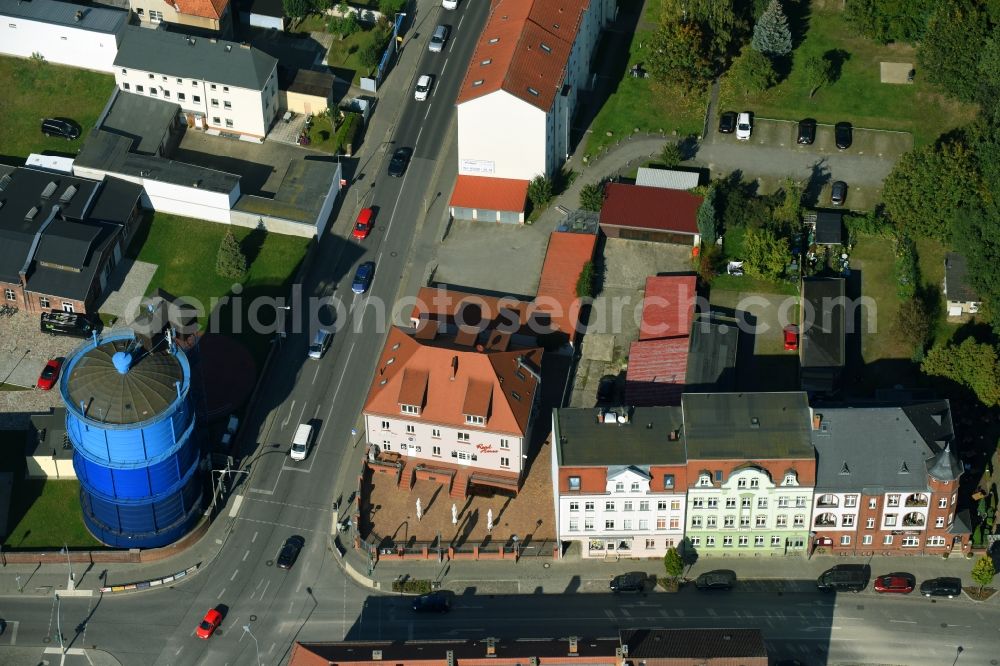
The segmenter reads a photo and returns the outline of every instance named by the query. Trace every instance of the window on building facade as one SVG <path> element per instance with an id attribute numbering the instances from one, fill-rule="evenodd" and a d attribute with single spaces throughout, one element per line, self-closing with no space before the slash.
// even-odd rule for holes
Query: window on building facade
<path id="1" fill-rule="evenodd" d="M 940 528 L 944 527 L 945 523 L 945 518 L 942 516 L 940 516 L 935 519 L 935 526 L 936 528 Z"/>
<path id="2" fill-rule="evenodd" d="M 857 495 L 846 495 L 844 498 L 844 504 L 845 508 L 854 508 L 857 504 Z"/>
<path id="3" fill-rule="evenodd" d="M 807 497 L 803 496 L 798 496 L 800 497 L 796 497 L 795 506 L 797 508 L 805 508 L 807 505 Z"/>
<path id="4" fill-rule="evenodd" d="M 779 536 L 772 536 L 771 538 L 771 542 L 770 542 L 772 547 L 776 547 L 781 545 L 781 537 Z"/>
<path id="5" fill-rule="evenodd" d="M 229 92 L 229 87 L 227 86 L 223 86 L 223 92 Z"/>
<path id="6" fill-rule="evenodd" d="M 401 404 L 400 409 L 402 413 L 415 415 L 419 414 L 419 408 L 414 405 Z M 213 104 L 215 101 L 213 99 Z"/>
<path id="7" fill-rule="evenodd" d="M 755 477 L 755 478 L 750 479 L 750 487 L 753 488 L 759 488 L 760 482 L 759 484 L 759 479 Z"/>
<path id="8" fill-rule="evenodd" d="M 210 84 L 210 89 L 214 91 L 215 90 L 217 89 L 217 85 L 215 84 Z"/>
<path id="9" fill-rule="evenodd" d="M 231 111 L 232 107 L 231 102 L 227 101 L 224 101 L 223 103 L 223 107 L 226 109 L 230 109 Z"/>
<path id="10" fill-rule="evenodd" d="M 946 542 L 945 538 L 940 536 L 933 536 L 928 538 L 927 543 L 928 546 L 944 546 Z"/>
<path id="11" fill-rule="evenodd" d="M 158 92 L 156 87 L 155 86 L 151 86 L 149 91 L 149 95 L 152 96 L 158 96 Z"/>
<path id="12" fill-rule="evenodd" d="M 756 518 L 756 527 L 760 528 L 762 527 L 766 527 L 767 517 L 763 515 L 757 515 Z"/>
<path id="13" fill-rule="evenodd" d="M 670 489 L 674 488 L 675 478 L 673 474 L 663 474 L 663 489 Z"/>
<path id="14" fill-rule="evenodd" d="M 648 530 L 649 528 L 649 521 L 644 519 L 642 519 L 638 521 L 638 529 L 641 530 Z"/>
<path id="15" fill-rule="evenodd" d="M 698 479 L 697 486 L 700 487 L 707 487 L 712 485 L 711 478 L 708 474 L 701 474 Z"/>
<path id="16" fill-rule="evenodd" d="M 465 423 L 469 425 L 485 425 L 485 418 L 481 416 L 473 415 L 465 415 Z"/>
<path id="17" fill-rule="evenodd" d="M 938 502 L 938 507 L 941 508 L 947 508 L 948 506 L 948 499 L 946 498 L 940 498 Z"/>
<path id="18" fill-rule="evenodd" d="M 585 518 L 584 527 L 585 531 L 594 531 L 594 518 Z"/>
<path id="19" fill-rule="evenodd" d="M 605 504 L 605 511 L 612 512 L 616 511 L 615 510 L 615 502 L 611 501 L 606 501 Z"/>
<path id="20" fill-rule="evenodd" d="M 198 95 L 193 95 L 192 98 L 193 103 L 197 104 L 201 104 L 200 96 Z"/>
<path id="21" fill-rule="evenodd" d="M 741 516 L 740 519 L 740 527 L 742 528 L 746 528 L 750 527 L 750 516 Z"/>
<path id="22" fill-rule="evenodd" d="M 715 481 L 720 483 L 723 479 L 723 474 L 722 470 L 715 470 L 714 474 L 715 476 Z"/>
<path id="23" fill-rule="evenodd" d="M 606 519 L 605 522 L 605 530 L 614 530 L 614 520 L 612 519 Z"/>
<path id="24" fill-rule="evenodd" d="M 46 309 L 50 308 L 50 300 L 46 297 L 40 297 L 39 300 L 39 306 L 44 309 Z"/>
<path id="25" fill-rule="evenodd" d="M 782 485 L 786 486 L 790 486 L 797 485 L 797 476 L 795 472 L 790 471 L 785 474 L 783 480 Z"/>
<path id="26" fill-rule="evenodd" d="M 716 538 L 713 536 L 709 536 L 707 537 L 706 538 L 706 547 L 714 547 L 716 543 Z"/>
<path id="27" fill-rule="evenodd" d="M 632 482 L 630 488 L 630 492 L 639 492 L 640 488 L 640 484 L 637 482 Z"/>
<path id="28" fill-rule="evenodd" d="M 745 497 L 741 498 L 741 507 L 744 508 L 750 508 L 751 506 L 751 498 L 749 497 Z"/>
<path id="29" fill-rule="evenodd" d="M 63 301 L 61 305 L 63 312 L 71 313 L 75 313 L 75 307 L 73 303 L 65 301 Z"/>
<path id="30" fill-rule="evenodd" d="M 569 531 L 574 532 L 579 530 L 579 518 L 569 518 Z"/>
<path id="31" fill-rule="evenodd" d="M 723 539 L 723 544 L 722 542 L 723 547 L 732 547 L 733 543 L 733 537 L 731 536 L 724 536 Z"/>
<path id="32" fill-rule="evenodd" d="M 701 538 L 699 537 L 691 537 L 690 540 L 693 546 L 697 547 L 701 545 Z"/>
<path id="33" fill-rule="evenodd" d="M 632 529 L 632 521 L 629 519 L 625 519 L 623 522 L 623 529 L 627 531 Z"/>
<path id="34" fill-rule="evenodd" d="M 735 525 L 735 517 L 730 515 L 726 515 L 728 516 L 724 516 L 724 520 L 723 525 L 724 528 L 733 528 Z"/>
<path id="35" fill-rule="evenodd" d="M 897 525 L 897 514 L 887 514 L 885 517 L 885 526 L 891 527 Z"/>
<path id="36" fill-rule="evenodd" d="M 219 125 L 221 122 L 220 117 L 213 117 L 212 119 L 212 123 L 215 125 Z"/>
<path id="37" fill-rule="evenodd" d="M 760 509 L 765 509 L 767 508 L 768 504 L 767 498 L 761 497 L 757 499 L 757 508 Z"/>
<path id="38" fill-rule="evenodd" d="M 151 73 L 148 73 L 148 79 L 152 80 L 153 79 L 155 78 L 155 75 Z"/>
<path id="39" fill-rule="evenodd" d="M 765 544 L 765 537 L 761 535 L 757 535 L 754 539 L 754 547 L 763 547 Z"/>
<path id="40" fill-rule="evenodd" d="M 789 508 L 789 498 L 786 496 L 779 496 L 777 501 L 778 508 Z"/>
<path id="41" fill-rule="evenodd" d="M 572 491 L 574 490 L 579 491 L 581 486 L 579 476 L 569 476 L 568 479 L 568 489 Z"/>
<path id="42" fill-rule="evenodd" d="M 778 515 L 776 518 L 776 527 L 781 528 L 787 527 L 787 515 Z"/>
<path id="43" fill-rule="evenodd" d="M 415 434 L 415 426 L 413 425 L 408 424 L 407 426 L 406 424 L 406 433 L 409 434 Z"/>
<path id="44" fill-rule="evenodd" d="M 693 516 L 691 519 L 691 529 L 699 529 L 703 527 L 702 517 L 698 516 Z"/>
<path id="45" fill-rule="evenodd" d="M 388 430 L 390 426 L 390 422 L 386 420 L 382 420 L 381 423 L 381 428 L 384 430 Z"/>
<path id="46" fill-rule="evenodd" d="M 667 517 L 656 517 L 656 530 L 663 530 L 667 528 Z"/>
<path id="47" fill-rule="evenodd" d="M 705 503 L 704 498 L 692 498 L 692 508 L 704 508 Z"/>
<path id="48" fill-rule="evenodd" d="M 717 527 L 717 516 L 708 516 L 707 519 L 706 525 L 708 529 L 713 529 Z"/>
<path id="49" fill-rule="evenodd" d="M 736 498 L 731 497 L 727 497 L 729 498 L 726 498 L 725 507 L 728 509 L 732 509 L 736 507 Z"/>
<path id="50" fill-rule="evenodd" d="M 671 517 L 669 521 L 669 528 L 674 530 L 679 529 L 679 518 L 677 517 Z"/>
<path id="51" fill-rule="evenodd" d="M 390 451 L 391 449 L 391 442 L 388 440 L 383 440 L 382 447 L 385 451 Z"/>
<path id="52" fill-rule="evenodd" d="M 615 492 L 624 492 L 624 482 L 616 482 L 615 488 Z"/>
<path id="53" fill-rule="evenodd" d="M 510 461 L 509 457 L 501 457 L 500 460 L 500 466 L 504 468 L 509 468 L 510 466 Z"/>
<path id="54" fill-rule="evenodd" d="M 593 512 L 595 509 L 595 502 L 593 501 L 586 501 L 584 505 L 584 507 L 585 511 L 589 512 Z"/>
<path id="55" fill-rule="evenodd" d="M 163 22 L 163 13 L 159 11 L 155 10 L 149 10 L 149 17 L 151 22 Z"/>
<path id="56" fill-rule="evenodd" d="M 803 515 L 796 515 L 793 520 L 793 527 L 804 527 L 805 519 Z"/>
<path id="57" fill-rule="evenodd" d="M 852 514 L 842 515 L 842 527 L 853 527 L 855 523 L 855 516 Z"/>
<path id="58" fill-rule="evenodd" d="M 681 503 L 680 500 L 671 500 L 670 507 L 671 511 L 679 511 Z"/>
<path id="59" fill-rule="evenodd" d="M 744 535 L 745 536 L 740 536 L 738 539 L 738 546 L 741 547 L 747 547 L 749 544 L 749 537 Z"/>
<path id="60" fill-rule="evenodd" d="M 907 536 L 902 539 L 901 545 L 904 547 L 915 547 L 919 546 L 919 537 L 915 536 Z"/>
<path id="61" fill-rule="evenodd" d="M 16 301 L 16 296 L 14 290 L 9 288 L 8 288 L 6 289 L 5 290 L 5 296 L 6 300 L 12 301 Z"/>
<path id="62" fill-rule="evenodd" d="M 650 509 L 650 502 L 648 501 L 640 501 L 639 504 L 639 511 L 649 511 Z"/>
<path id="63" fill-rule="evenodd" d="M 739 478 L 737 481 L 737 487 L 740 488 L 746 488 L 747 486 L 747 479 L 745 478 Z"/>
<path id="64" fill-rule="evenodd" d="M 171 94 L 169 90 L 163 90 L 163 97 L 167 99 L 171 98 Z"/>
<path id="65" fill-rule="evenodd" d="M 866 519 L 866 529 L 873 529 L 875 526 L 875 519 L 870 517 Z"/>
<path id="66" fill-rule="evenodd" d="M 668 507 L 668 504 L 666 500 L 658 500 L 657 503 L 657 510 L 660 511 L 666 511 Z"/>
<path id="67" fill-rule="evenodd" d="M 466 443 L 470 441 L 470 434 L 468 433 L 463 432 L 459 432 L 458 431 L 457 436 L 458 441 L 462 442 L 466 442 Z"/>
<path id="68" fill-rule="evenodd" d="M 891 545 L 893 542 L 893 535 L 885 535 L 883 539 L 883 544 L 886 545 Z"/>
<path id="69" fill-rule="evenodd" d="M 871 545 L 873 540 L 873 539 L 872 535 L 868 534 L 867 534 L 863 536 L 862 543 L 864 545 Z"/>
<path id="70" fill-rule="evenodd" d="M 569 503 L 569 511 L 574 512 L 580 511 L 579 510 L 579 502 L 577 501 L 573 501 Z"/>
<path id="71" fill-rule="evenodd" d="M 136 92 L 139 93 L 143 93 L 144 91 L 144 86 L 136 84 Z"/>
<path id="72" fill-rule="evenodd" d="M 130 84 L 127 82 L 123 82 L 123 89 L 127 91 L 131 90 L 130 89 Z"/>
<path id="73" fill-rule="evenodd" d="M 507 450 L 511 449 L 510 448 L 510 444 L 508 439 L 502 438 L 501 438 L 499 443 L 500 449 Z"/>
<path id="74" fill-rule="evenodd" d="M 840 538 L 840 545 L 849 545 L 851 542 L 851 536 L 849 535 L 842 535 Z"/>
<path id="75" fill-rule="evenodd" d="M 887 507 L 898 507 L 900 502 L 900 494 L 890 494 L 887 498 Z"/>
<path id="76" fill-rule="evenodd" d="M 655 540 L 653 539 L 646 539 L 645 542 L 645 546 L 647 550 L 651 550 L 655 548 Z"/>
<path id="77" fill-rule="evenodd" d="M 873 509 L 877 508 L 877 499 L 875 498 L 870 498 L 868 503 L 869 509 Z"/>
<path id="78" fill-rule="evenodd" d="M 441 448 L 438 446 L 432 446 L 432 455 L 439 457 L 441 456 Z"/>
<path id="79" fill-rule="evenodd" d="M 631 501 L 625 501 L 623 504 L 623 511 L 628 512 L 634 511 L 633 510 L 633 502 Z"/>
<path id="80" fill-rule="evenodd" d="M 716 509 L 719 505 L 719 499 L 716 497 L 708 497 L 707 500 L 707 507 L 711 509 Z"/>

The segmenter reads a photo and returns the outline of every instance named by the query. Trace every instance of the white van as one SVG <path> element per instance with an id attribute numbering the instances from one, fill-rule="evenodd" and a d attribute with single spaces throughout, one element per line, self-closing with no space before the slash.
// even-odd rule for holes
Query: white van
<path id="1" fill-rule="evenodd" d="M 309 424 L 300 424 L 297 428 L 291 445 L 290 454 L 291 459 L 297 461 L 303 461 L 307 456 L 313 434 L 313 427 Z"/>

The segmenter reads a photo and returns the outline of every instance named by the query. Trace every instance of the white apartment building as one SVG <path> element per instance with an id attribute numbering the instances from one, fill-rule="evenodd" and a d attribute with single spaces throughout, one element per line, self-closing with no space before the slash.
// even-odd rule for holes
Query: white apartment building
<path id="1" fill-rule="evenodd" d="M 117 56 L 114 60 L 114 73 L 117 86 L 123 91 L 176 103 L 181 107 L 184 122 L 189 126 L 215 133 L 228 133 L 262 141 L 278 113 L 278 91 L 277 60 L 263 52 L 248 45 L 211 38 L 191 37 L 176 33 L 128 26 L 125 30 Z"/>
<path id="2" fill-rule="evenodd" d="M 111 73 L 128 19 L 128 12 L 110 7 L 74 4 L 52 0 L 34 0 L 27 2 L 4 0 L 0 5 L 0 53 L 25 58 L 39 56 L 48 62 Z"/>
<path id="3" fill-rule="evenodd" d="M 637 408 L 603 412 L 581 408 L 552 410 L 552 470 L 556 523 L 562 544 L 579 543 L 582 556 L 590 558 L 662 557 L 669 548 L 679 545 L 684 535 L 685 518 L 685 448 L 680 436 L 682 411 L 676 407 Z"/>

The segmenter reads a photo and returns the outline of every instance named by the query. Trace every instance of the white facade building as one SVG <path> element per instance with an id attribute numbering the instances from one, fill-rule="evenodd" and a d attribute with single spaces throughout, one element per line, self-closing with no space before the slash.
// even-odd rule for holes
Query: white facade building
<path id="1" fill-rule="evenodd" d="M 20 57 L 29 58 L 37 54 L 49 62 L 105 72 L 113 72 L 114 64 L 128 19 L 128 12 L 108 7 L 79 5 L 51 0 L 34 0 L 27 2 L 4 0 L 0 5 L 0 53 Z"/>

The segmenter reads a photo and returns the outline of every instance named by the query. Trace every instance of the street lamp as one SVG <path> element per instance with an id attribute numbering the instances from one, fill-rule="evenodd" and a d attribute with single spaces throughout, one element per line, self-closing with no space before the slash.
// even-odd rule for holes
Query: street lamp
<path id="1" fill-rule="evenodd" d="M 67 559 L 68 570 L 68 574 L 67 591 L 72 592 L 75 588 L 75 582 L 70 559 L 70 552 L 67 545 L 64 541 L 64 548 L 60 552 L 66 555 Z"/>
<path id="2" fill-rule="evenodd" d="M 519 539 L 517 535 L 512 535 L 512 539 L 514 546 L 515 564 L 517 564 L 519 557 Z"/>
<path id="3" fill-rule="evenodd" d="M 21 578 L 19 575 L 15 577 L 18 588 L 19 593 L 23 593 L 23 589 L 21 586 Z"/>
<path id="4" fill-rule="evenodd" d="M 245 634 L 249 634 L 253 639 L 255 643 L 255 646 L 258 666 L 261 664 L 259 650 L 259 646 L 258 642 L 256 638 L 250 629 L 249 624 L 241 626 Z"/>
<path id="5" fill-rule="evenodd" d="M 60 650 L 62 654 L 65 654 L 64 642 L 63 641 L 63 636 L 61 628 L 61 598 L 57 593 L 55 596 L 57 603 L 57 631 L 59 635 Z"/>

